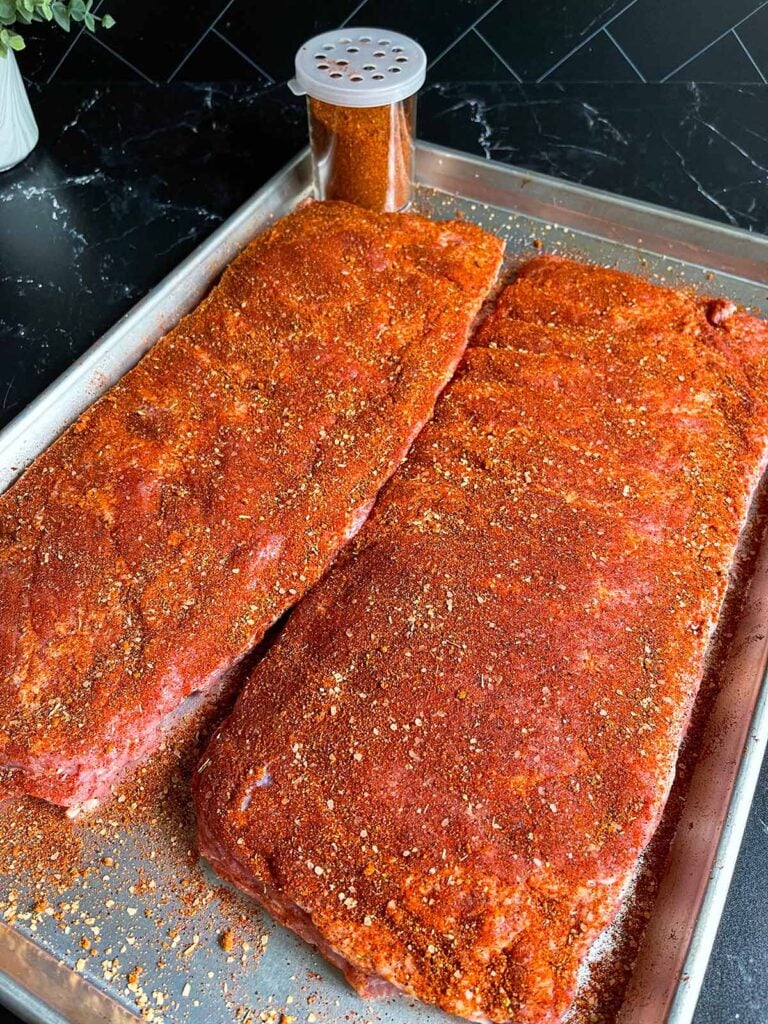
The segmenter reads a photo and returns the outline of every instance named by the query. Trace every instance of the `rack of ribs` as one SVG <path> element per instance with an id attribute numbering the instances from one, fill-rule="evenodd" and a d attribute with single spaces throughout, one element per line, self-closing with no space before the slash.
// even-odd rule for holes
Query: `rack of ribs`
<path id="1" fill-rule="evenodd" d="M 768 434 L 768 326 L 721 300 L 707 301 L 611 270 L 544 256 L 525 265 L 484 323 L 405 464 L 385 488 L 369 521 L 329 574 L 295 611 L 280 639 L 255 670 L 197 769 L 196 800 L 201 851 L 214 867 L 322 951 L 363 995 L 395 988 L 472 1020 L 553 1024 L 566 1012 L 576 993 L 578 969 L 596 938 L 611 921 L 663 808 L 748 504 L 764 464 Z"/>
<path id="2" fill-rule="evenodd" d="M 152 748 L 192 695 L 207 690 L 262 637 L 266 629 L 314 583 L 366 517 L 378 490 L 401 461 L 466 347 L 471 325 L 499 271 L 502 243 L 473 225 L 457 222 L 435 223 L 414 215 L 376 215 L 343 203 L 315 203 L 295 212 L 261 235 L 235 260 L 211 294 L 33 464 L 0 500 L 0 789 L 7 794 L 26 792 L 63 805 L 77 805 L 105 794 L 123 769 Z"/>

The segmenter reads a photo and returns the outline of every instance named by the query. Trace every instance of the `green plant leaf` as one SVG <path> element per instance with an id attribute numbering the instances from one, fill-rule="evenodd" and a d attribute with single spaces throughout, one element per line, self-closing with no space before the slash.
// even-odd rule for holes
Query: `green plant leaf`
<path id="1" fill-rule="evenodd" d="M 5 33 L 0 40 L 1 45 L 0 56 L 6 56 L 9 49 L 22 50 L 25 46 L 22 34 L 7 31 L 13 25 L 28 25 L 34 22 L 53 21 L 64 31 L 71 32 L 72 22 L 82 22 L 89 31 L 94 32 L 99 26 L 108 29 L 114 26 L 115 21 L 109 13 L 99 17 L 92 12 L 97 0 L 0 0 L 0 28 Z"/>
<path id="2" fill-rule="evenodd" d="M 65 4 L 60 0 L 56 0 L 52 6 L 52 11 L 53 17 L 56 22 L 64 31 L 69 32 L 70 30 L 70 19 L 68 10 Z"/>

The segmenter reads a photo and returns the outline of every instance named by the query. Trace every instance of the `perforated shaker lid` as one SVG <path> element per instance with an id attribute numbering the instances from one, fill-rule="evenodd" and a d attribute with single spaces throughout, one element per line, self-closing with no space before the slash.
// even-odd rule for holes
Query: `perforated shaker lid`
<path id="1" fill-rule="evenodd" d="M 296 95 L 306 95 L 336 105 L 351 107 L 367 107 L 387 105 L 406 98 L 416 92 L 425 81 L 427 56 L 420 45 L 407 36 L 381 29 L 346 27 L 338 30 L 321 34 L 311 39 L 298 50 L 295 61 L 296 77 L 287 84 Z"/>

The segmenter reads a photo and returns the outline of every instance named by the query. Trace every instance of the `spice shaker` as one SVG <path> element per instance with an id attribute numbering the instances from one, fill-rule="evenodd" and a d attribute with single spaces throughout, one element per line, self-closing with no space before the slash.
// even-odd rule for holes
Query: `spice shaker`
<path id="1" fill-rule="evenodd" d="M 307 96 L 310 140 L 316 198 L 345 200 L 375 211 L 396 211 L 405 208 L 411 200 L 415 133 L 416 93 L 426 79 L 426 54 L 420 45 L 405 35 L 382 30 L 346 28 L 317 35 L 302 46 L 296 54 L 296 77 L 288 83 L 294 94 Z"/>

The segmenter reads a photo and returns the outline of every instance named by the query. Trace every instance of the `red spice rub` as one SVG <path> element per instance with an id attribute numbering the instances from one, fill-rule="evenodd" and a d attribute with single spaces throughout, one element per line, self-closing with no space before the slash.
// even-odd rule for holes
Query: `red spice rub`
<path id="1" fill-rule="evenodd" d="M 454 222 L 439 224 L 412 215 L 375 215 L 343 203 L 311 204 L 264 233 L 233 263 L 209 297 L 41 456 L 0 501 L 0 762 L 5 792 L 24 791 L 65 805 L 103 794 L 123 766 L 149 750 L 187 697 L 212 685 L 316 579 L 365 518 L 377 491 L 402 459 L 465 348 L 471 321 L 496 277 L 502 243 L 472 225 Z"/>
<path id="2" fill-rule="evenodd" d="M 619 906 L 621 893 L 660 816 L 750 494 L 763 464 L 768 436 L 768 325 L 737 312 L 708 318 L 708 303 L 617 272 L 544 256 L 529 263 L 502 296 L 401 470 L 384 491 L 370 520 L 330 574 L 297 609 L 280 640 L 256 670 L 198 768 L 196 801 L 201 849 L 212 864 L 323 950 L 364 994 L 388 984 L 473 1020 L 557 1022 L 573 1000 L 579 964 Z"/>

